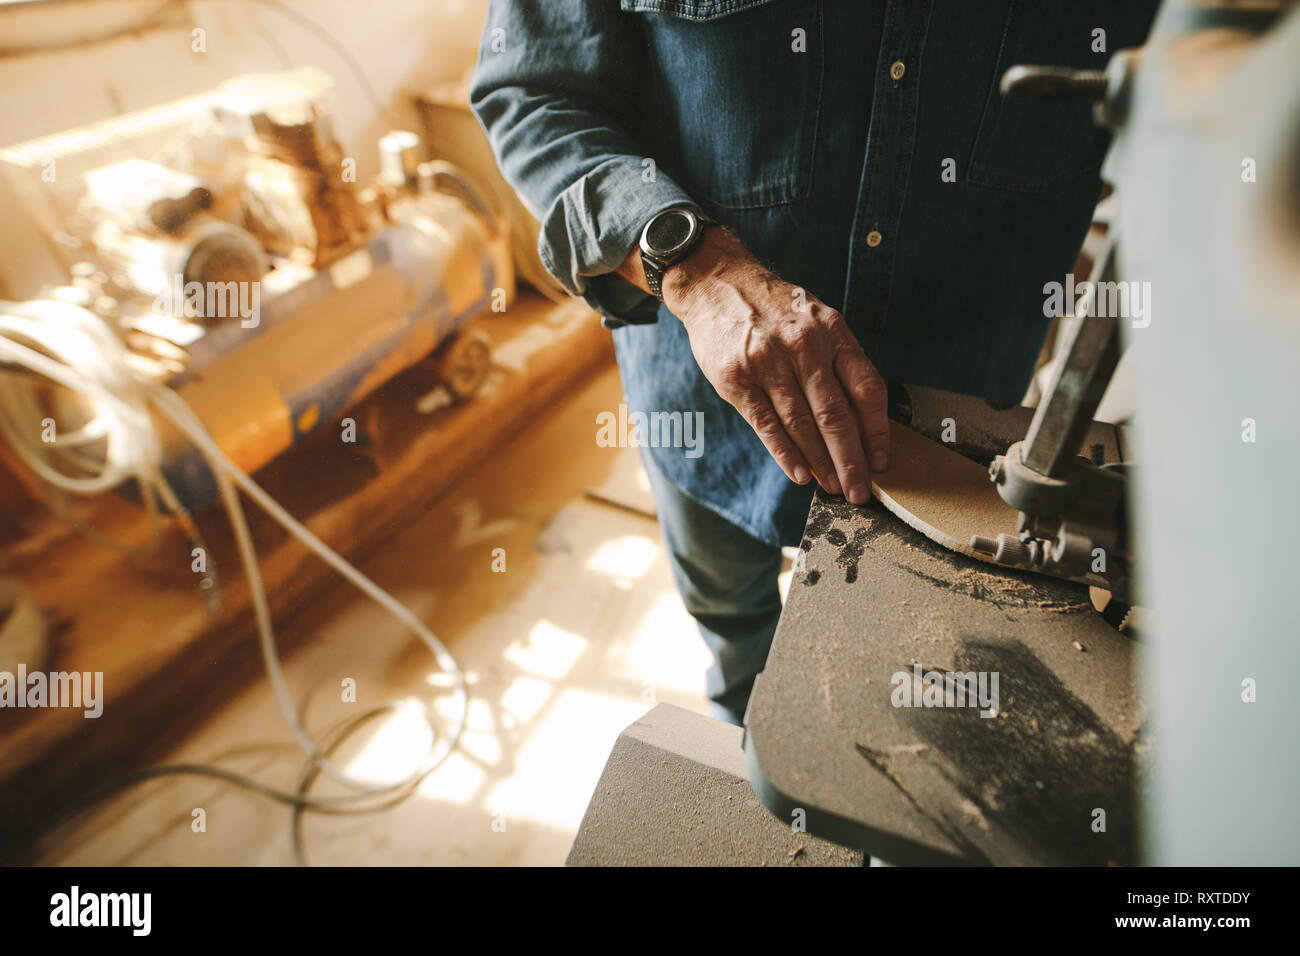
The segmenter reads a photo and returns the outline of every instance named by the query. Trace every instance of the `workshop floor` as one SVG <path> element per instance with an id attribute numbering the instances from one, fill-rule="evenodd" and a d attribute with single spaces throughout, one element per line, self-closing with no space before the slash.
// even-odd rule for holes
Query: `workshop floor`
<path id="1" fill-rule="evenodd" d="M 594 442 L 596 413 L 617 408 L 622 390 L 612 367 L 535 427 L 482 463 L 426 516 L 359 566 L 431 625 L 467 672 L 472 700 L 469 725 L 460 749 L 406 801 L 386 811 L 352 816 L 310 816 L 304 828 L 306 854 L 312 864 L 396 864 L 553 865 L 562 864 L 609 750 L 620 731 L 659 701 L 705 713 L 703 678 L 708 654 L 674 590 L 655 521 L 584 494 L 593 485 L 649 501 L 635 450 L 599 448 Z M 104 805 L 63 831 L 43 849 L 40 862 L 79 864 L 291 864 L 288 809 L 219 781 L 188 777 L 151 781 Z M 388 701 L 409 701 L 442 682 L 426 651 L 385 613 L 342 582 L 286 628 L 285 638 L 315 635 L 285 663 L 288 680 L 311 731 L 317 735 L 340 718 Z M 303 765 L 262 676 L 252 682 L 232 680 L 231 701 L 163 762 L 213 762 L 289 790 Z M 370 725 L 339 749 L 337 760 L 350 773 L 380 782 L 401 779 L 429 749 L 428 731 L 409 706 Z M 341 688 L 347 678 L 355 680 L 357 703 L 344 703 Z M 505 572 L 492 571 L 496 548 L 504 548 Z M 327 781 L 316 792 L 338 792 Z"/>

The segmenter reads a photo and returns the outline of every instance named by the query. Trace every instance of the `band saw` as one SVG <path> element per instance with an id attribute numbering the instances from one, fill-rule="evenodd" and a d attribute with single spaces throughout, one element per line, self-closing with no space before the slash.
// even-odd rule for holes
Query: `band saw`
<path id="1" fill-rule="evenodd" d="M 860 507 L 819 491 L 813 498 L 781 622 L 740 728 L 689 728 L 695 739 L 744 748 L 744 770 L 672 734 L 683 716 L 660 704 L 620 736 L 570 855 L 570 863 L 717 861 L 842 864 L 1081 864 L 1290 862 L 1294 859 L 1295 717 L 1284 676 L 1296 654 L 1293 574 L 1284 549 L 1294 538 L 1295 403 L 1296 97 L 1280 105 L 1259 91 L 1293 91 L 1300 14 L 1291 3 L 1172 0 L 1164 5 L 1145 49 L 1116 52 L 1104 73 L 1025 64 L 1003 75 L 1003 93 L 1093 101 L 1098 121 L 1116 133 L 1102 176 L 1115 185 L 1118 211 L 1082 295 L 1064 320 L 1059 362 L 1036 408 L 1009 408 L 928 388 L 891 385 L 892 467 L 874 477 L 872 501 Z M 1120 377 L 1132 356 L 1135 429 L 1094 421 L 1106 384 Z M 1126 280 L 1157 288 L 1160 316 L 1137 323 L 1102 306 Z M 656 774 L 673 767 L 675 787 L 652 806 L 629 797 Z M 692 814 L 691 788 L 725 795 L 727 805 Z M 1275 423 L 1274 439 L 1256 442 L 1257 416 Z M 733 798 L 740 778 L 754 791 L 753 806 Z M 1129 613 L 1135 595 L 1151 605 L 1149 617 Z"/>

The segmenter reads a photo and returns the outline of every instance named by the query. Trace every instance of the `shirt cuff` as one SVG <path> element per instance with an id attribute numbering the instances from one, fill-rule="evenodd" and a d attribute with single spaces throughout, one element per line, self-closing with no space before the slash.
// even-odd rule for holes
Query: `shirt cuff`
<path id="1" fill-rule="evenodd" d="M 675 205 L 695 203 L 676 182 L 637 156 L 620 156 L 600 164 L 563 191 L 543 217 L 537 247 L 543 266 L 572 294 L 581 297 L 603 316 L 604 325 L 611 328 L 624 324 L 647 324 L 657 320 L 658 300 L 615 273 L 639 240 L 645 223 L 658 212 Z"/>

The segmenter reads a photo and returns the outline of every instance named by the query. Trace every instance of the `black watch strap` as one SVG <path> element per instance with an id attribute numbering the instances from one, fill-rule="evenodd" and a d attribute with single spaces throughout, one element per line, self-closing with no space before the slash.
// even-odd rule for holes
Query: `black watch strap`
<path id="1" fill-rule="evenodd" d="M 643 268 L 649 290 L 658 300 L 663 301 L 662 288 L 663 273 L 664 269 L 661 265 L 643 252 L 642 257 Z"/>

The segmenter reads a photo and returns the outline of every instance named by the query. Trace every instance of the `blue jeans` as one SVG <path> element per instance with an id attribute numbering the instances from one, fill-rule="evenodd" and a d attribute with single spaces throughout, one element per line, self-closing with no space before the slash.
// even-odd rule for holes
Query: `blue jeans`
<path id="1" fill-rule="evenodd" d="M 642 460 L 648 474 L 676 585 L 688 612 L 695 618 L 702 636 L 714 657 L 705 682 L 714 717 L 741 726 L 755 676 L 763 669 L 782 609 L 777 579 L 783 562 L 780 548 L 760 541 L 694 500 L 661 473 L 651 456 L 642 448 Z"/>

